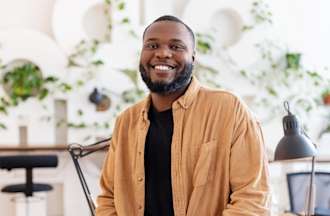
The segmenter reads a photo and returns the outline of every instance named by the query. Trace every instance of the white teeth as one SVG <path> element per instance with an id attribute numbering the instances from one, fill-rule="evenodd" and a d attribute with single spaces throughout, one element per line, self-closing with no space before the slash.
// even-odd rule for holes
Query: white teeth
<path id="1" fill-rule="evenodd" d="M 157 65 L 153 67 L 155 68 L 155 69 L 164 71 L 166 70 L 170 70 L 174 69 L 170 66 L 164 65 Z"/>

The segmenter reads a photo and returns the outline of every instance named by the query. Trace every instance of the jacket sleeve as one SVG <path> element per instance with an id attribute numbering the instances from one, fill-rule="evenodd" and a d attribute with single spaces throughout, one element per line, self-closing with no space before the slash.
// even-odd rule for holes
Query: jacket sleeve
<path id="1" fill-rule="evenodd" d="M 109 151 L 108 152 L 102 168 L 100 181 L 101 193 L 97 198 L 97 201 L 96 216 L 115 216 L 117 215 L 114 201 L 114 178 L 115 160 L 116 132 L 116 127 L 115 125 L 115 130 L 113 134 L 112 139 L 110 143 Z"/>
<path id="2" fill-rule="evenodd" d="M 264 148 L 262 132 L 259 124 L 247 110 L 244 105 L 238 103 L 237 108 L 237 112 L 235 117 L 235 125 L 233 133 L 233 139 L 231 147 L 230 160 L 230 188 L 231 192 L 230 197 L 230 201 L 223 212 L 223 216 L 263 216 L 270 215 L 269 209 L 270 199 L 270 194 L 268 168 L 268 163 Z"/>

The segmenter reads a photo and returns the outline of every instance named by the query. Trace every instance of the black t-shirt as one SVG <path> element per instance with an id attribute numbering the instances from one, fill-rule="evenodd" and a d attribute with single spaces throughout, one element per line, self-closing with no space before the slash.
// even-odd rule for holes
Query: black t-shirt
<path id="1" fill-rule="evenodd" d="M 147 135 L 145 147 L 145 203 L 145 216 L 174 216 L 172 195 L 171 176 L 171 145 L 173 130 L 173 122 L 172 109 L 161 112 L 158 112 L 151 106 L 148 114 L 150 122 L 150 126 Z"/>

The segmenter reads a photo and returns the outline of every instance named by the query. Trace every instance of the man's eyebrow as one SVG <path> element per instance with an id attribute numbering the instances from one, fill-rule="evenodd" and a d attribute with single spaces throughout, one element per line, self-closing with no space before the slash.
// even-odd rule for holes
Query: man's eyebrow
<path id="1" fill-rule="evenodd" d="M 184 43 L 184 41 L 179 39 L 170 39 L 170 42 L 177 42 Z M 149 39 L 145 40 L 145 42 L 153 41 L 157 41 L 160 39 L 156 38 L 147 38 Z"/>
<path id="2" fill-rule="evenodd" d="M 144 41 L 146 42 L 153 41 L 157 41 L 159 39 L 155 38 L 150 38 Z"/>
<path id="3" fill-rule="evenodd" d="M 179 39 L 172 39 L 169 41 L 174 42 L 184 43 L 184 41 Z"/>

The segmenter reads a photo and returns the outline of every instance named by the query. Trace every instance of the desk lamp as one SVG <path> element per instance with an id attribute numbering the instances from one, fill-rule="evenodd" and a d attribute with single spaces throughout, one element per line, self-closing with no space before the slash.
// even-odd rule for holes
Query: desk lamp
<path id="1" fill-rule="evenodd" d="M 280 141 L 277 146 L 275 152 L 275 156 L 274 160 L 277 161 L 298 159 L 312 157 L 312 167 L 310 181 L 307 206 L 307 215 L 309 216 L 313 214 L 314 210 L 314 195 L 313 197 L 314 190 L 313 190 L 315 171 L 314 169 L 315 165 L 315 156 L 317 155 L 317 151 L 315 146 L 299 125 L 297 118 L 290 111 L 289 103 L 285 100 L 284 105 L 285 110 L 289 113 L 283 118 L 283 123 L 284 137 Z"/>

